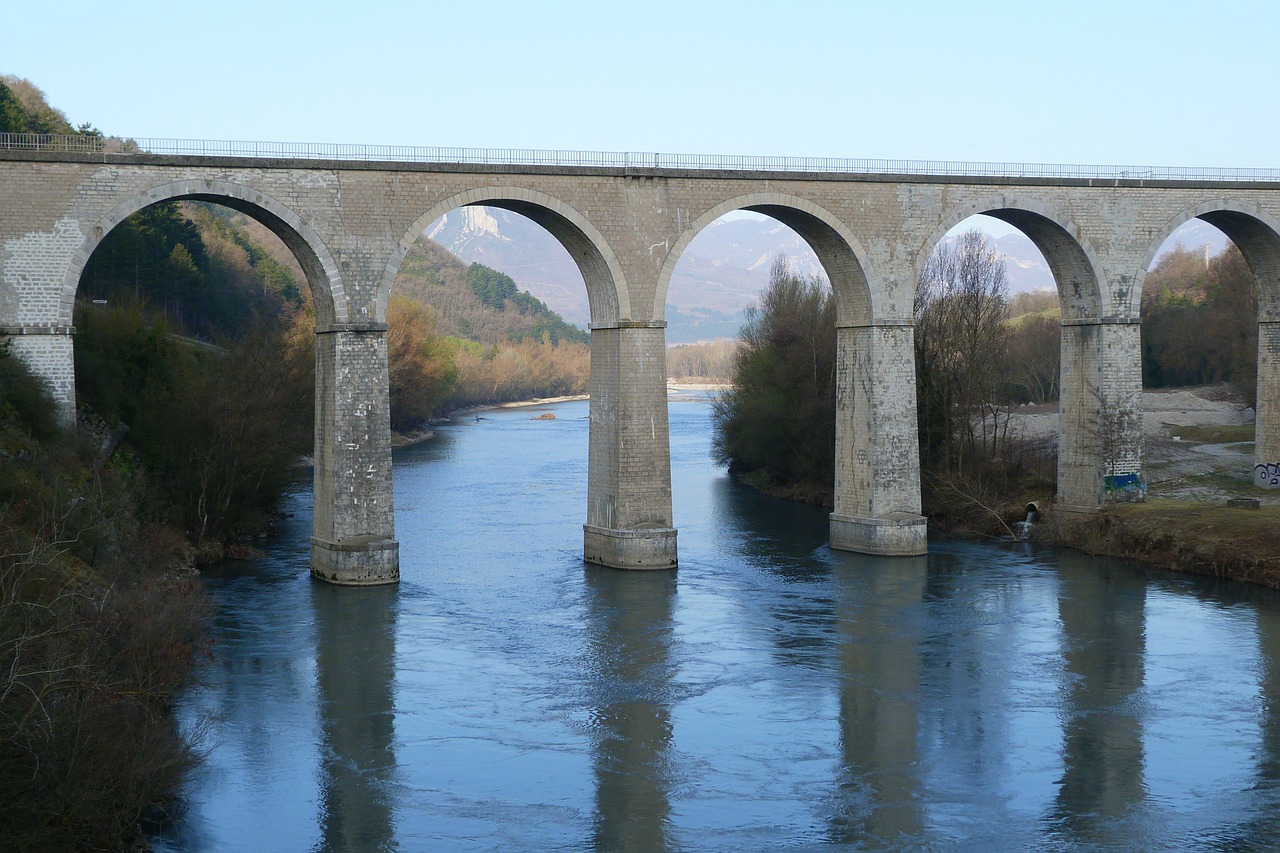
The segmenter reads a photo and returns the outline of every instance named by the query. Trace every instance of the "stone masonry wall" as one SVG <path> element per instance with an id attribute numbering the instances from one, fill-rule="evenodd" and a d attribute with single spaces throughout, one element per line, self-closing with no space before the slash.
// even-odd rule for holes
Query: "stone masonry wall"
<path id="1" fill-rule="evenodd" d="M 1280 488 L 1280 320 L 1259 323 L 1258 334 L 1258 383 L 1255 426 L 1256 430 L 1254 480 L 1255 484 L 1269 488 Z"/>
<path id="2" fill-rule="evenodd" d="M 366 330 L 346 330 L 317 334 L 317 427 L 314 471 L 316 495 L 331 495 L 329 501 L 315 501 L 315 536 L 336 544 L 352 537 L 394 538 L 394 518 L 391 485 L 391 450 L 388 402 L 386 328 L 374 328 Z"/>
<path id="3" fill-rule="evenodd" d="M 889 513 L 920 513 L 919 459 L 914 371 L 913 330 L 909 325 L 842 327 L 837 330 L 837 396 L 835 514 L 849 517 L 876 518 Z"/>
<path id="4" fill-rule="evenodd" d="M 664 328 L 607 327 L 592 329 L 591 413 L 589 459 L 589 490 L 588 524 L 605 529 L 627 529 L 668 528 L 672 526 L 669 441 L 665 368 Z"/>
<path id="5" fill-rule="evenodd" d="M 65 423 L 74 423 L 76 407 L 74 379 L 73 336 L 65 329 L 55 329 L 39 328 L 37 334 L 21 334 L 8 338 L 13 354 L 23 360 L 37 376 L 43 378 L 60 410 L 60 418 Z"/>

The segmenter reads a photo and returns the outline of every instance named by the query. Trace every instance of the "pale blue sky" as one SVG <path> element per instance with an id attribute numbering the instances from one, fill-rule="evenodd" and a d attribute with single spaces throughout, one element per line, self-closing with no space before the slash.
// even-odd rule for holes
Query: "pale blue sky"
<path id="1" fill-rule="evenodd" d="M 11 2 L 0 31 L 0 71 L 30 78 L 76 123 L 87 121 L 117 135 L 221 139 L 408 144 L 1139 165 L 1280 166 L 1276 143 L 1280 135 L 1280 2 L 946 2 L 642 2 L 308 2 L 71 2 Z"/>

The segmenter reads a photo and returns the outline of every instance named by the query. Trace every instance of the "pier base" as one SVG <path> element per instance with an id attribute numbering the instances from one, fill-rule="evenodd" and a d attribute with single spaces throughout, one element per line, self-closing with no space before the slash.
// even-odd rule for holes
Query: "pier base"
<path id="1" fill-rule="evenodd" d="M 336 543 L 312 536 L 311 541 L 311 572 L 313 576 L 332 584 L 356 586 L 391 584 L 399 581 L 398 544 L 397 540 L 363 536 L 353 536 Z"/>
<path id="2" fill-rule="evenodd" d="M 672 569 L 677 567 L 677 530 L 673 528 L 609 529 L 584 524 L 584 561 L 621 569 Z"/>
<path id="3" fill-rule="evenodd" d="M 917 556 L 927 553 L 927 520 L 924 516 L 905 512 L 892 512 L 876 518 L 845 516 L 832 513 L 830 517 L 830 546 L 834 549 L 874 555 L 907 556 Z"/>

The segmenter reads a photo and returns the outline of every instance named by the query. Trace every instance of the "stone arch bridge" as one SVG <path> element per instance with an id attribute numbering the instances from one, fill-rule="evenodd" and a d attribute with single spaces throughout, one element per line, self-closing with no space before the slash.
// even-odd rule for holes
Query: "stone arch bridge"
<path id="1" fill-rule="evenodd" d="M 177 198 L 212 201 L 251 215 L 277 234 L 300 260 L 317 305 L 314 575 L 339 584 L 384 583 L 399 578 L 392 501 L 385 313 L 389 290 L 406 252 L 433 219 L 462 205 L 490 205 L 523 214 L 549 230 L 574 257 L 586 281 L 591 311 L 590 440 L 584 559 L 624 569 L 676 566 L 665 382 L 664 305 L 668 284 L 682 251 L 701 228 L 727 212 L 743 209 L 768 214 L 794 229 L 812 246 L 831 280 L 838 306 L 837 468 L 831 546 L 874 554 L 921 554 L 926 547 L 917 446 L 912 311 L 917 276 L 932 248 L 950 228 L 972 214 L 990 214 L 1022 230 L 1042 251 L 1054 274 L 1063 304 L 1058 508 L 1079 511 L 1097 509 L 1110 488 L 1141 476 L 1139 306 L 1145 271 L 1162 242 L 1182 223 L 1196 216 L 1222 229 L 1239 246 L 1261 286 L 1256 471 L 1280 471 L 1280 172 L 1200 172 L 893 162 L 708 158 L 533 152 L 327 148 L 187 143 L 122 147 L 99 140 L 0 138 L 0 333 L 49 382 L 68 417 L 74 413 L 72 313 L 80 274 L 97 244 L 120 221 L 148 205 Z"/>

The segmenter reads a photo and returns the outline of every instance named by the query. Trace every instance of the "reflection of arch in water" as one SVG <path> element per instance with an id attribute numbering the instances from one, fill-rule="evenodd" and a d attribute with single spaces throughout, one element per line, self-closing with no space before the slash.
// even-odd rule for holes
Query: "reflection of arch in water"
<path id="1" fill-rule="evenodd" d="M 625 574 L 588 570 L 586 574 L 588 627 L 597 668 L 593 681 L 597 694 L 593 714 L 595 743 L 593 761 L 596 781 L 595 848 L 601 850 L 665 850 L 671 845 L 668 835 L 671 807 L 669 799 L 674 781 L 667 773 L 672 733 L 670 714 L 670 647 L 673 640 L 672 616 L 677 579 L 670 573 Z"/>
<path id="2" fill-rule="evenodd" d="M 779 500 L 738 482 L 728 475 L 716 478 L 711 487 L 716 518 L 724 518 L 726 523 L 713 526 L 708 535 L 729 539 L 719 548 L 732 552 L 737 558 L 777 573 L 827 571 L 827 562 L 815 556 L 815 550 L 825 542 L 827 534 L 827 517 L 821 509 L 796 502 Z"/>
<path id="3" fill-rule="evenodd" d="M 387 850 L 395 847 L 392 783 L 395 771 L 394 732 L 395 636 L 399 590 L 393 586 L 340 590 L 326 584 L 314 583 L 311 590 L 318 646 L 316 653 L 316 675 L 323 746 L 322 751 L 320 821 L 325 850 Z"/>

